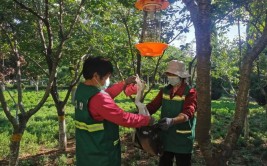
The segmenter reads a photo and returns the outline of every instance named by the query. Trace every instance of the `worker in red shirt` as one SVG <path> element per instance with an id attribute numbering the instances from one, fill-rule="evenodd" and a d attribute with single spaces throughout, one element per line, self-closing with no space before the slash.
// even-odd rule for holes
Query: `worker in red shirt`
<path id="1" fill-rule="evenodd" d="M 197 94 L 195 89 L 190 87 L 186 82 L 186 78 L 190 77 L 189 73 L 186 71 L 184 62 L 173 60 L 168 63 L 167 71 L 166 69 L 165 73 L 167 76 L 169 84 L 165 87 L 161 89 L 155 98 L 148 104 L 146 106 L 151 115 L 154 113 L 161 107 L 161 119 L 159 122 L 162 132 L 160 133 L 163 143 L 164 152 L 159 161 L 159 166 L 172 166 L 174 157 L 175 157 L 177 166 L 191 166 L 191 156 L 193 148 L 193 143 L 195 136 L 195 124 L 196 118 L 194 115 L 197 105 Z"/>
<path id="2" fill-rule="evenodd" d="M 153 123 L 153 117 L 143 115 L 135 114 L 123 111 L 115 102 L 113 99 L 129 85 L 135 82 L 135 77 L 131 77 L 108 88 L 110 77 L 113 71 L 113 67 L 110 61 L 101 57 L 91 57 L 85 60 L 82 73 L 85 81 L 78 85 L 75 96 L 75 105 L 76 147 L 76 162 L 77 166 L 84 166 L 88 165 L 97 166 L 121 166 L 121 150 L 119 136 L 119 126 L 132 127 L 136 128 L 138 127 L 147 126 Z"/>

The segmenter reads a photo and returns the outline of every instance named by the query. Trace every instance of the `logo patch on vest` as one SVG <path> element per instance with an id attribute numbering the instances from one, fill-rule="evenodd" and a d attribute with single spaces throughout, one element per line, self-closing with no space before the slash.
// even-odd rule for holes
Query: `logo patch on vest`
<path id="1" fill-rule="evenodd" d="M 79 109 L 82 110 L 83 110 L 83 102 L 79 102 Z"/>

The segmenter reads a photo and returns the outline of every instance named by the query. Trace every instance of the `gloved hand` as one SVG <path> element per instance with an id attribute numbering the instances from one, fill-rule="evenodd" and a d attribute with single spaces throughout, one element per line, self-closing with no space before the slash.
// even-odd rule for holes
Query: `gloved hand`
<path id="1" fill-rule="evenodd" d="M 128 85 L 132 83 L 136 83 L 135 78 L 136 80 L 136 76 L 131 76 L 126 79 L 125 80 L 125 85 Z"/>
<path id="2" fill-rule="evenodd" d="M 166 118 L 166 117 L 158 121 L 159 127 L 163 130 L 168 130 L 170 126 L 171 127 L 173 124 L 173 118 Z"/>

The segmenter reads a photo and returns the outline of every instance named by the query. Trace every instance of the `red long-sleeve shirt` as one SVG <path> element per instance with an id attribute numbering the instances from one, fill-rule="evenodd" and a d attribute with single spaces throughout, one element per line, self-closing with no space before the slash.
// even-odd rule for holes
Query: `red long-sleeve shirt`
<path id="1" fill-rule="evenodd" d="M 136 127 L 146 126 L 149 124 L 150 118 L 151 117 L 137 114 L 135 114 L 123 111 L 115 102 L 113 99 L 122 92 L 124 84 L 124 82 L 120 82 L 116 84 L 105 90 L 106 93 L 98 93 L 92 97 L 88 104 L 88 109 L 92 117 L 96 120 L 101 121 L 105 119 L 118 125 L 124 126 L 127 127 L 131 127 L 138 128 Z"/>
<path id="2" fill-rule="evenodd" d="M 197 93 L 195 89 L 193 88 L 191 89 L 190 89 L 189 93 L 185 98 L 182 113 L 188 117 L 188 119 L 192 118 L 196 109 L 197 105 Z M 147 108 L 150 113 L 151 114 L 155 113 L 161 106 L 162 105 L 163 91 L 161 88 L 159 92 L 157 95 L 151 102 L 146 105 Z M 170 90 L 170 99 L 177 95 L 182 96 L 186 85 L 184 82 L 178 89 L 174 89 L 173 86 Z"/>

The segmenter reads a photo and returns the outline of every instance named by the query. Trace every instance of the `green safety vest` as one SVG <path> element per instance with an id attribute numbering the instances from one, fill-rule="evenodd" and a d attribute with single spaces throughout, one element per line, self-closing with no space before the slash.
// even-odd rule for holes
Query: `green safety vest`
<path id="1" fill-rule="evenodd" d="M 177 153 L 192 153 L 193 148 L 193 144 L 195 136 L 195 117 L 193 117 L 186 122 L 178 124 L 171 126 L 168 130 L 164 131 L 161 131 L 161 137 L 163 141 L 164 151 L 167 151 Z M 169 118 L 173 118 L 177 116 L 178 114 L 182 112 L 185 96 L 189 93 L 190 87 L 186 86 L 182 96 L 175 95 L 171 100 L 170 97 L 170 86 L 169 88 L 168 86 L 163 88 L 163 95 L 161 113 L 161 118 L 167 117 Z"/>
<path id="2" fill-rule="evenodd" d="M 77 166 L 121 166 L 121 152 L 119 136 L 119 126 L 113 123 L 106 120 L 101 121 L 97 121 L 93 119 L 89 113 L 88 108 L 88 102 L 92 96 L 98 93 L 107 93 L 103 91 L 100 91 L 97 87 L 93 86 L 88 86 L 82 83 L 80 83 L 77 88 L 75 96 L 75 121 L 76 131 L 75 135 L 76 139 L 76 162 Z"/>

